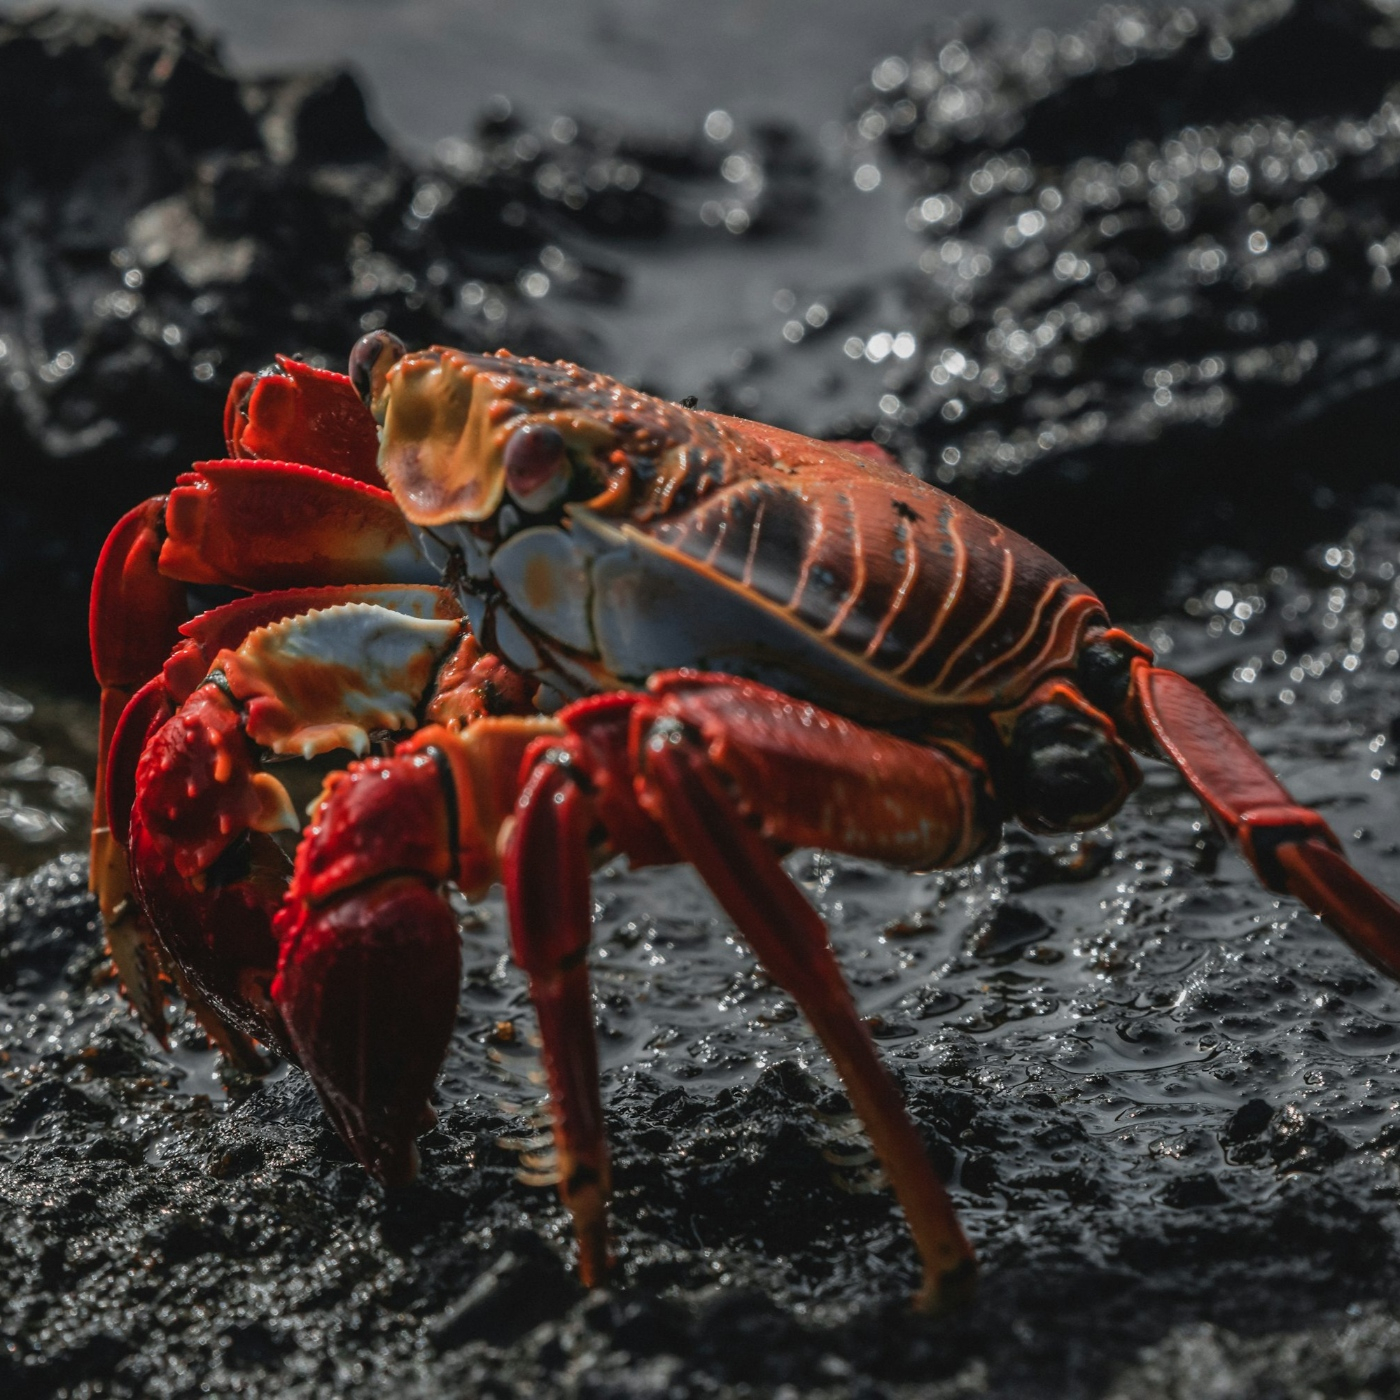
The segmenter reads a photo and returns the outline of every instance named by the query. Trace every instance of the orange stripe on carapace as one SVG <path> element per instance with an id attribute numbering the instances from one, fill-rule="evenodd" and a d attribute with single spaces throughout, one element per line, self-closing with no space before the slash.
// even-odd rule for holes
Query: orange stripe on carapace
<path id="1" fill-rule="evenodd" d="M 793 625 L 874 672 L 903 694 L 921 694 L 931 705 L 1017 702 L 1048 669 L 1069 665 L 1087 620 L 1103 610 L 1089 590 L 1041 549 L 929 485 L 854 452 L 804 440 L 800 463 L 764 458 L 768 444 L 786 449 L 790 435 L 758 430 L 730 461 L 730 481 L 685 509 L 646 524 L 652 538 L 787 616 Z M 724 426 L 737 438 L 739 425 L 729 419 Z"/>

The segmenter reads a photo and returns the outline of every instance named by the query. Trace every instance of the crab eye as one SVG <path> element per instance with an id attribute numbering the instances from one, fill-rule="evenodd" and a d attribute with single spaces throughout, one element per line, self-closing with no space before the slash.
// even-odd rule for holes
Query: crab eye
<path id="1" fill-rule="evenodd" d="M 514 500 L 527 512 L 537 513 L 547 509 L 558 501 L 568 486 L 571 470 L 563 435 L 547 422 L 533 422 L 524 425 L 515 431 L 506 444 L 503 455 L 507 489 Z"/>
<path id="2" fill-rule="evenodd" d="M 354 388 L 365 404 L 373 409 L 376 398 L 382 392 L 385 374 L 406 352 L 407 348 L 403 342 L 387 331 L 377 330 L 363 336 L 356 342 L 349 356 L 348 375 Z"/>

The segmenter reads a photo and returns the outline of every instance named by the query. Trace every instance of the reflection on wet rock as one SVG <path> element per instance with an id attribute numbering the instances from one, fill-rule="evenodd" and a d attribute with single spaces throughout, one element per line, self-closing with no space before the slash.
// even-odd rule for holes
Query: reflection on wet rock
<path id="1" fill-rule="evenodd" d="M 60 852 L 86 849 L 93 797 L 91 785 L 95 740 L 95 706 L 37 691 L 39 703 L 0 686 L 0 878 L 27 871 Z"/>
<path id="2" fill-rule="evenodd" d="M 908 224 L 925 242 L 906 285 L 902 322 L 847 339 L 846 354 L 884 368 L 877 436 L 906 450 L 928 474 L 1028 532 L 1087 576 L 1119 606 L 1149 607 L 1165 570 L 1208 540 L 1230 539 L 1254 553 L 1305 542 L 1319 515 L 1337 522 L 1368 483 L 1393 479 L 1389 413 L 1400 363 L 1400 322 L 1390 268 L 1400 257 L 1395 178 L 1400 155 L 1400 29 L 1391 10 L 1358 0 L 1302 0 L 1236 7 L 1219 16 L 1115 6 L 1081 32 L 1008 42 L 983 33 L 947 34 L 875 66 L 851 138 L 895 163 L 909 184 Z"/>

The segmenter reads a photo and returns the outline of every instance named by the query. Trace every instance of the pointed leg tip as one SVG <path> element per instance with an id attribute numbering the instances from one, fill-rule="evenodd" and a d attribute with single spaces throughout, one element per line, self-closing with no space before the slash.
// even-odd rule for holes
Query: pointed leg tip
<path id="1" fill-rule="evenodd" d="M 581 1167 L 566 1175 L 561 1182 L 561 1196 L 572 1218 L 578 1254 L 578 1271 L 580 1280 L 586 1288 L 601 1287 L 607 1282 L 613 1262 L 610 1244 L 607 1207 L 609 1188 L 607 1168 Z"/>
<path id="2" fill-rule="evenodd" d="M 912 1301 L 914 1310 L 928 1316 L 942 1316 L 968 1305 L 976 1294 L 978 1269 L 975 1259 L 968 1257 L 939 1274 L 927 1274 L 923 1285 Z"/>
<path id="3" fill-rule="evenodd" d="M 387 1191 L 400 1190 L 414 1183 L 420 1175 L 421 1159 L 416 1143 L 411 1139 L 406 1142 L 378 1141 L 368 1147 L 368 1151 L 361 1151 L 359 1145 L 351 1144 L 369 1172 Z"/>
<path id="4" fill-rule="evenodd" d="M 585 1288 L 592 1289 L 604 1286 L 608 1281 L 614 1261 L 609 1246 L 606 1223 L 600 1220 L 585 1230 L 576 1228 L 578 1248 L 578 1271 L 580 1280 Z"/>

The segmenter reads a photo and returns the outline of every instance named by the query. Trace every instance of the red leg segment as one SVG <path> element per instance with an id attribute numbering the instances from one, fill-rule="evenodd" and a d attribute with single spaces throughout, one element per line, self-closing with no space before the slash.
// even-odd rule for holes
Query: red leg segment
<path id="1" fill-rule="evenodd" d="M 1150 732 L 1226 835 L 1236 840 L 1266 888 L 1295 896 L 1324 920 L 1360 954 L 1390 976 L 1400 981 L 1400 906 L 1369 884 L 1340 854 L 1340 843 L 1319 814 L 1298 805 L 1239 731 L 1203 692 L 1182 676 L 1139 659 L 1132 664 L 1133 695 Z"/>
<path id="2" fill-rule="evenodd" d="M 596 1040 L 586 955 L 591 935 L 591 861 L 587 838 L 595 816 L 568 763 L 546 759 L 533 768 L 521 794 L 501 865 L 516 963 L 526 971 L 538 1020 L 551 1099 L 561 1198 L 572 1215 L 579 1252 L 579 1272 L 586 1287 L 601 1283 L 608 1267 L 606 1207 L 611 1185 L 600 1092 Z"/>
<path id="3" fill-rule="evenodd" d="M 925 746 L 870 729 L 762 686 L 725 677 L 675 671 L 654 676 L 648 687 L 658 712 L 694 730 L 703 742 L 708 761 L 727 778 L 741 814 L 755 823 L 766 838 L 785 845 L 822 847 L 910 869 L 946 868 L 962 863 L 993 845 L 999 833 L 996 808 L 981 759 L 960 745 Z M 646 764 L 638 725 L 651 722 L 652 710 L 639 710 L 633 720 L 633 763 Z"/>
<path id="4" fill-rule="evenodd" d="M 94 670 L 102 689 L 90 865 L 90 886 L 98 896 L 111 929 L 128 897 L 124 853 L 112 836 L 107 797 L 108 754 L 125 710 L 135 694 L 155 675 L 179 638 L 178 629 L 187 614 L 184 585 L 159 573 L 158 561 L 163 535 L 164 498 L 154 498 L 126 513 L 109 534 L 99 558 L 90 598 L 89 631 Z M 142 952 L 143 937 L 137 931 L 127 930 L 108 940 L 115 962 L 146 1023 L 160 1037 L 164 1033 L 149 960 Z"/>
<path id="5" fill-rule="evenodd" d="M 662 678 L 655 687 L 664 700 L 676 695 L 680 704 L 638 708 L 634 740 L 644 806 L 658 819 L 678 852 L 695 866 L 776 982 L 793 996 L 832 1058 L 904 1210 L 925 1266 L 919 1306 L 935 1311 L 967 1298 L 975 1280 L 975 1258 L 893 1079 L 885 1069 L 846 986 L 818 914 L 786 874 L 771 847 L 731 798 L 723 780 L 749 774 L 754 753 L 764 755 L 766 788 L 761 794 L 741 784 L 741 802 L 763 817 L 764 832 L 849 852 L 853 844 L 862 855 L 882 832 L 886 849 L 910 857 L 916 830 L 925 855 L 961 861 L 964 844 L 985 842 L 985 831 L 977 831 L 970 774 L 943 754 L 865 731 L 758 687 L 717 678 Z M 807 764 L 822 758 L 842 797 L 829 805 L 812 805 Z M 927 786 L 923 821 L 913 812 L 918 783 L 935 772 L 939 780 Z M 677 708 L 704 722 L 700 735 L 673 723 Z M 892 750 L 911 750 L 896 767 Z"/>

